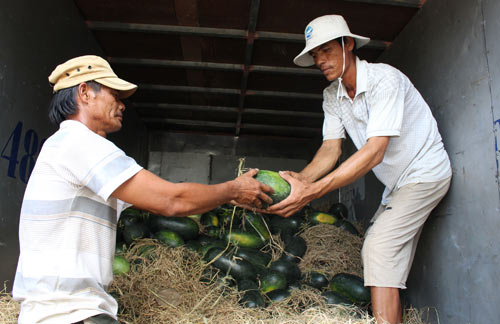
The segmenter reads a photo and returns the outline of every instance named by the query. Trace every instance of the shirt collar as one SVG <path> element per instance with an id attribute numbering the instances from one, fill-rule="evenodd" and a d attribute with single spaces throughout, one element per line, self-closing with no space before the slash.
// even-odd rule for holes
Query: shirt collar
<path id="1" fill-rule="evenodd" d="M 354 96 L 357 96 L 363 92 L 367 92 L 368 83 L 368 79 L 367 62 L 356 57 L 356 95 Z"/>
<path id="2" fill-rule="evenodd" d="M 73 120 L 65 120 L 60 123 L 60 129 L 70 128 L 74 128 L 87 129 L 88 131 L 88 127 L 84 124 L 79 121 Z"/>
<path id="3" fill-rule="evenodd" d="M 356 91 L 355 98 L 360 94 L 367 91 L 368 78 L 367 65 L 366 67 L 367 62 L 364 60 L 360 60 L 356 55 Z M 341 99 L 344 97 L 350 100 L 352 99 L 348 95 L 346 90 L 344 84 L 342 83 L 339 94 Z M 336 81 L 338 87 L 338 78 Z"/>

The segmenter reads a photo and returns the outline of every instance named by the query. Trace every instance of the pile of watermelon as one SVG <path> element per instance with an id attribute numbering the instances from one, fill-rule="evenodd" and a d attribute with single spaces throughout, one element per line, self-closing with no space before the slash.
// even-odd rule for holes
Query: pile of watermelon
<path id="1" fill-rule="evenodd" d="M 205 213 L 186 217 L 166 217 L 152 214 L 130 208 L 123 211 L 118 222 L 116 253 L 113 269 L 116 275 L 128 273 L 131 267 L 123 255 L 123 251 L 136 241 L 143 238 L 152 238 L 172 248 L 183 246 L 196 251 L 207 264 L 206 272 L 200 279 L 204 281 L 224 280 L 242 292 L 241 304 L 245 307 L 265 307 L 270 303 L 288 298 L 292 289 L 307 287 L 316 289 L 329 304 L 346 304 L 365 305 L 370 302 L 370 292 L 363 284 L 363 279 L 352 274 L 340 273 L 330 278 L 325 274 L 313 271 L 302 273 L 298 267 L 307 249 L 306 241 L 299 234 L 306 228 L 320 224 L 328 224 L 339 227 L 353 235 L 359 235 L 358 231 L 347 219 L 347 210 L 343 204 L 337 202 L 328 213 L 318 211 L 308 206 L 296 214 L 288 218 L 272 215 L 256 213 L 229 205 L 223 205 Z M 285 181 L 276 173 L 268 170 L 266 175 L 258 180 L 275 187 L 275 181 Z M 271 246 L 279 246 L 281 250 L 277 253 Z M 284 199 L 287 193 L 277 199 Z M 279 190 L 275 189 L 275 193 L 280 194 Z M 281 188 L 288 189 L 281 184 Z"/>

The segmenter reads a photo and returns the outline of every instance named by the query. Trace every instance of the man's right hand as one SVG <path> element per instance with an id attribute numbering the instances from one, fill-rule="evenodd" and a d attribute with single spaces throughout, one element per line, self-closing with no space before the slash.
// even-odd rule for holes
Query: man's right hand
<path id="1" fill-rule="evenodd" d="M 294 178 L 304 183 L 311 183 L 311 181 L 300 173 L 299 173 L 292 171 L 283 171 L 280 175 L 286 174 L 286 175 Z"/>
<path id="2" fill-rule="evenodd" d="M 310 182 L 304 177 L 297 173 L 290 171 L 280 171 L 280 176 L 291 184 L 291 193 L 287 198 L 280 202 L 269 207 L 265 212 L 282 216 L 283 217 L 289 217 L 301 210 L 305 205 L 315 198 L 315 184 Z"/>
<path id="3" fill-rule="evenodd" d="M 233 180 L 233 185 L 235 192 L 237 196 L 232 202 L 233 204 L 249 209 L 261 209 L 263 206 L 263 202 L 268 204 L 272 204 L 272 198 L 267 195 L 266 193 L 272 194 L 274 191 L 271 187 L 258 181 L 253 177 L 258 173 L 258 169 L 251 169 L 251 170 Z"/>

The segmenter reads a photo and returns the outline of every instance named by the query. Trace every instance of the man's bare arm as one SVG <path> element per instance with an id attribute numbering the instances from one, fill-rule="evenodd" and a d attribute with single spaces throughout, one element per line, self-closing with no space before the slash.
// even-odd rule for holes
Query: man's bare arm
<path id="1" fill-rule="evenodd" d="M 390 137 L 371 137 L 362 148 L 345 161 L 336 169 L 328 174 L 328 175 L 313 183 L 302 181 L 286 172 L 281 173 L 281 176 L 291 184 L 292 190 L 289 197 L 281 202 L 268 208 L 267 212 L 280 215 L 287 217 L 292 215 L 304 207 L 310 201 L 338 188 L 349 184 L 355 181 L 367 173 L 374 167 L 380 163 L 383 159 Z"/>
<path id="2" fill-rule="evenodd" d="M 321 146 L 316 153 L 313 159 L 299 174 L 301 178 L 308 182 L 313 182 L 317 180 L 327 174 L 333 169 L 339 158 L 341 154 L 341 147 L 342 139 L 325 140 Z"/>
<path id="3" fill-rule="evenodd" d="M 253 178 L 258 170 L 254 169 L 231 181 L 213 185 L 207 185 L 195 183 L 171 183 L 146 170 L 142 170 L 115 190 L 112 196 L 129 203 L 140 209 L 167 216 L 183 216 L 205 212 L 232 200 L 244 205 L 260 208 L 262 204 L 261 200 L 272 204 L 272 199 L 264 192 L 272 192 L 272 188 L 259 182 Z"/>
<path id="4" fill-rule="evenodd" d="M 371 137 L 364 146 L 340 165 L 337 169 L 316 183 L 317 189 L 317 197 L 320 197 L 329 192 L 349 184 L 357 180 L 366 174 L 377 165 L 382 162 L 390 137 L 386 136 L 380 137 Z"/>

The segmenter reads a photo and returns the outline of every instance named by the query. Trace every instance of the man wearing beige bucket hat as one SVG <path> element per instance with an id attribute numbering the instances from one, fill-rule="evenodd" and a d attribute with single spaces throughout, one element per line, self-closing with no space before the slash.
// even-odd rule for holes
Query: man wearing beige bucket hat
<path id="1" fill-rule="evenodd" d="M 56 67 L 49 78 L 55 92 L 49 110 L 49 118 L 60 126 L 59 130 L 45 141 L 27 185 L 22 205 L 19 228 L 20 254 L 13 289 L 13 298 L 21 303 L 18 324 L 53 323 L 117 323 L 117 303 L 106 290 L 111 283 L 117 220 L 122 210 L 133 205 L 138 208 L 167 216 L 185 216 L 207 211 L 228 202 L 244 205 L 262 206 L 262 202 L 273 202 L 264 192 L 272 192 L 271 188 L 254 179 L 255 169 L 231 181 L 214 185 L 187 183 L 174 184 L 158 177 L 144 169 L 106 138 L 106 134 L 120 130 L 125 106 L 121 100 L 133 94 L 137 86 L 116 76 L 107 61 L 98 56 L 88 55 L 72 59 Z"/>
<path id="2" fill-rule="evenodd" d="M 385 187 L 381 204 L 371 221 L 371 225 L 366 233 L 362 251 L 365 286 L 370 287 L 373 313 L 379 323 L 401 323 L 402 317 L 399 289 L 404 289 L 417 244 L 424 222 L 448 190 L 451 178 L 451 166 L 434 118 L 428 105 L 406 76 L 398 70 L 386 64 L 373 64 L 359 59 L 352 51 L 370 42 L 368 38 L 351 33 L 343 17 L 338 15 L 327 15 L 312 20 L 305 29 L 305 49 L 293 60 L 298 66 L 316 65 L 331 83 L 323 92 L 324 123 L 323 128 L 323 142 L 313 159 L 300 173 L 285 171 L 280 173 L 292 186 L 291 195 L 279 204 L 270 207 L 266 211 L 287 217 L 298 211 L 312 200 L 355 181 L 372 170 Z M 341 144 L 347 132 L 358 150 L 335 169 L 341 154 Z"/>

